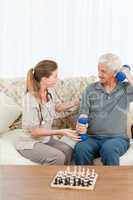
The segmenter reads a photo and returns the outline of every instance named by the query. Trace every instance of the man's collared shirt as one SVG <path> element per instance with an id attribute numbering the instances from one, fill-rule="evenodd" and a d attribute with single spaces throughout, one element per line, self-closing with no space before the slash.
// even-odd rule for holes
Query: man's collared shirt
<path id="1" fill-rule="evenodd" d="M 118 82 L 117 86 L 115 88 L 111 93 L 108 93 L 99 81 L 88 86 L 82 96 L 80 107 L 80 114 L 87 114 L 90 119 L 91 119 L 90 128 L 92 132 L 95 135 L 112 136 L 126 136 L 127 138 L 127 116 L 129 105 L 130 102 L 133 101 L 133 86 L 132 86 L 127 82 Z"/>

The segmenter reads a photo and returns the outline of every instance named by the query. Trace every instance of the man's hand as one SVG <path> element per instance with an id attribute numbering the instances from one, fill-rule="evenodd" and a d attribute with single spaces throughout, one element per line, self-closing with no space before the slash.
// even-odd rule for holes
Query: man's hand
<path id="1" fill-rule="evenodd" d="M 78 122 L 77 121 L 76 128 L 76 129 L 79 134 L 83 134 L 87 132 L 87 127 L 85 126 L 81 126 L 80 124 L 80 127 Z"/>
<path id="2" fill-rule="evenodd" d="M 77 120 L 76 129 L 79 134 L 82 134 L 87 132 L 87 126 L 83 125 L 82 127 L 80 124 L 80 127 L 78 122 Z M 82 114 L 78 117 L 81 118 L 88 118 L 88 115 L 84 114 Z"/>
<path id="3" fill-rule="evenodd" d="M 121 70 L 126 76 L 127 77 L 130 73 L 130 71 L 128 67 L 122 67 Z"/>
<path id="4" fill-rule="evenodd" d="M 125 67 L 124 68 L 123 66 L 121 71 L 125 74 L 127 79 L 131 85 L 132 87 L 133 85 L 133 77 L 130 72 L 129 68 Z"/>

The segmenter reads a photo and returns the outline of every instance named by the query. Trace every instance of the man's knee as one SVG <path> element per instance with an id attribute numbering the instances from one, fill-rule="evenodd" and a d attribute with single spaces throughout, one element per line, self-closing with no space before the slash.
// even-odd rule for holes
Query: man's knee
<path id="1" fill-rule="evenodd" d="M 95 153 L 93 146 L 91 144 L 84 142 L 80 142 L 76 144 L 75 149 L 75 159 L 78 160 L 76 159 L 80 160 L 84 159 L 82 160 L 89 160 L 86 162 L 91 163 L 92 163 L 93 160 L 95 156 L 94 157 Z"/>
<path id="2" fill-rule="evenodd" d="M 80 165 L 84 165 L 91 164 L 89 165 L 93 164 L 94 154 L 93 148 L 89 143 L 83 142 L 79 142 L 81 143 L 77 143 L 75 147 L 75 160 L 76 164 Z"/>
<path id="3" fill-rule="evenodd" d="M 108 154 L 110 155 L 111 153 L 118 154 L 121 156 L 122 155 L 126 152 L 129 146 L 129 143 L 127 139 L 127 141 L 123 139 L 111 139 L 113 140 L 109 140 L 104 143 L 101 149 L 101 153 Z"/>
<path id="4" fill-rule="evenodd" d="M 93 145 L 90 144 L 85 142 L 80 142 L 76 144 L 75 148 L 75 152 L 78 153 L 83 154 L 87 152 L 88 153 L 93 154 L 95 149 L 93 146 Z"/>
<path id="5" fill-rule="evenodd" d="M 111 144 L 113 143 L 110 144 L 105 142 L 102 146 L 100 151 L 100 155 L 101 154 L 111 155 L 113 153 L 117 153 L 118 149 L 119 148 L 115 147 L 116 146 Z"/>
<path id="6" fill-rule="evenodd" d="M 85 142 L 80 142 L 75 145 L 75 150 L 74 148 L 75 153 L 79 155 L 80 154 L 85 153 L 87 149 L 85 144 L 83 143 Z"/>
<path id="7" fill-rule="evenodd" d="M 102 147 L 100 151 L 101 159 L 104 165 L 119 165 L 119 156 L 120 158 L 119 152 L 119 148 L 115 145 L 112 144 L 114 143 L 105 142 Z"/>

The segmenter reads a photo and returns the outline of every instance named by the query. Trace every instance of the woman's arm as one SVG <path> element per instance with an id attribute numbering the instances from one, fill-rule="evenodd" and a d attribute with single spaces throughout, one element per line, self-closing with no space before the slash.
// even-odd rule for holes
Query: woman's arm
<path id="1" fill-rule="evenodd" d="M 69 110 L 71 108 L 79 105 L 79 101 L 77 100 L 74 101 L 65 103 L 60 103 L 56 104 L 55 108 L 56 112 L 63 112 Z"/>
<path id="2" fill-rule="evenodd" d="M 31 135 L 34 137 L 48 136 L 53 135 L 60 135 L 62 134 L 58 132 L 60 131 L 47 129 L 41 128 L 33 128 L 31 131 Z"/>
<path id="3" fill-rule="evenodd" d="M 75 135 L 76 131 L 68 129 L 53 130 L 41 128 L 35 128 L 31 130 L 31 133 L 33 137 L 48 136 L 56 135 L 67 136 L 73 139 L 79 141 L 80 139 L 78 135 L 77 137 L 76 133 Z"/>

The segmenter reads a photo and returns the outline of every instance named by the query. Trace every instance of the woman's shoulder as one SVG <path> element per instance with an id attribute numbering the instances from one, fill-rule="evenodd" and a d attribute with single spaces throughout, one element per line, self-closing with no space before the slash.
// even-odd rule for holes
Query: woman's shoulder
<path id="1" fill-rule="evenodd" d="M 27 103 L 33 106 L 38 106 L 38 104 L 37 100 L 33 94 L 32 96 L 32 94 L 28 92 L 24 94 L 23 98 L 23 102 L 27 104 Z"/>

